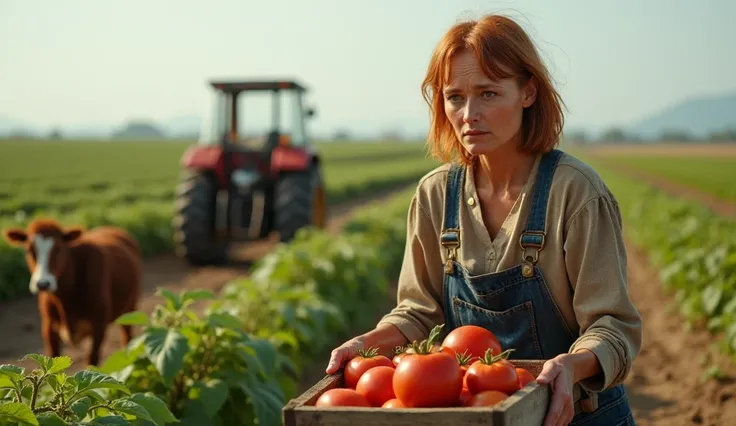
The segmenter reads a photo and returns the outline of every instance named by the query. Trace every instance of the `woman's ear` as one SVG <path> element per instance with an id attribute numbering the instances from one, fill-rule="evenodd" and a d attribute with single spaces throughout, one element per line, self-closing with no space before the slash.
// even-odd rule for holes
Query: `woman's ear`
<path id="1" fill-rule="evenodd" d="M 526 83 L 522 91 L 522 104 L 524 108 L 528 108 L 535 102 L 537 94 L 537 79 L 533 75 Z"/>

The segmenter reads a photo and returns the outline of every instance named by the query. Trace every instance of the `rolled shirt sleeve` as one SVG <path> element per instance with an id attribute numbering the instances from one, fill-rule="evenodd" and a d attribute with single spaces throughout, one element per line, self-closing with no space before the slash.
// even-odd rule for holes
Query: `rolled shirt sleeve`
<path id="1" fill-rule="evenodd" d="M 397 298 L 397 306 L 379 321 L 378 326 L 385 324 L 391 324 L 397 327 L 411 343 L 415 340 L 420 341 L 427 338 L 430 330 L 436 325 L 442 323 L 444 316 L 442 308 L 442 263 L 441 254 L 439 250 L 437 233 L 430 217 L 424 209 L 419 204 L 417 194 L 410 201 L 407 222 L 407 236 L 403 262 L 398 281 Z"/>
<path id="2" fill-rule="evenodd" d="M 620 209 L 613 195 L 609 193 L 589 200 L 568 222 L 564 246 L 567 271 L 574 291 L 573 306 L 576 318 L 580 328 L 580 336 L 569 349 L 571 353 L 581 349 L 588 349 L 596 355 L 602 367 L 602 374 L 579 382 L 581 387 L 590 392 L 600 392 L 623 381 L 630 371 L 632 363 L 641 348 L 642 338 L 641 317 L 628 296 L 626 249 L 624 243 Z"/>

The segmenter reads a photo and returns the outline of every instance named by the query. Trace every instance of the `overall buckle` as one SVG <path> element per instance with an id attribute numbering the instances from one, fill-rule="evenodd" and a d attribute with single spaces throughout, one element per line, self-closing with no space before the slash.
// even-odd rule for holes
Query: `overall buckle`
<path id="1" fill-rule="evenodd" d="M 445 263 L 445 273 L 449 274 L 454 272 L 454 266 L 453 262 L 456 258 L 457 254 L 457 249 L 460 244 L 460 230 L 457 228 L 450 228 L 443 231 L 441 235 L 441 245 L 447 248 L 447 260 Z"/>
<path id="2" fill-rule="evenodd" d="M 543 248 L 545 244 L 545 232 L 541 231 L 523 231 L 519 239 L 519 244 L 522 250 L 522 256 L 524 260 L 524 264 L 522 266 L 522 273 L 526 278 L 533 276 L 534 270 L 534 266 L 538 261 L 539 253 Z M 527 254 L 527 249 L 532 249 L 534 250 L 532 254 Z"/>

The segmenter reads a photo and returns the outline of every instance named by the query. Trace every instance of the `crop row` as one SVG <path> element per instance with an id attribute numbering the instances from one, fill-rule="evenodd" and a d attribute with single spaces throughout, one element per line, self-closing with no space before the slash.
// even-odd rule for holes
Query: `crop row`
<path id="1" fill-rule="evenodd" d="M 606 161 L 613 165 L 619 164 L 649 173 L 655 174 L 682 185 L 690 187 L 729 201 L 736 201 L 736 187 L 734 183 L 736 179 L 736 157 L 727 155 L 723 157 L 671 156 L 664 157 L 658 156 L 628 155 L 610 155 L 606 157 Z"/>
<path id="2" fill-rule="evenodd" d="M 607 168 L 604 163 L 589 159 L 607 183 L 619 201 L 624 219 L 626 232 L 633 242 L 645 250 L 650 260 L 660 271 L 660 278 L 666 289 L 674 293 L 680 311 L 689 325 L 703 325 L 720 338 L 720 347 L 736 359 L 736 221 L 719 216 L 700 204 L 684 199 L 672 197 L 653 187 Z"/>
<path id="3" fill-rule="evenodd" d="M 255 264 L 250 277 L 233 281 L 218 295 L 196 290 L 175 294 L 165 290 L 159 292 L 165 299 L 150 316 L 140 312 L 125 315 L 117 321 L 139 326 L 138 334 L 127 347 L 110 355 L 99 368 L 92 367 L 77 374 L 72 381 L 71 395 L 85 377 L 95 374 L 96 384 L 110 390 L 94 401 L 95 406 L 111 407 L 101 411 L 129 418 L 157 414 L 152 424 L 171 424 L 173 414 L 183 426 L 208 424 L 281 425 L 281 410 L 287 400 L 295 395 L 297 383 L 306 366 L 316 361 L 327 361 L 317 358 L 334 344 L 335 340 L 370 326 L 377 314 L 376 307 L 386 303 L 389 282 L 399 273 L 405 241 L 405 218 L 411 192 L 406 191 L 390 202 L 366 208 L 348 224 L 341 235 L 335 236 L 319 230 L 305 229 L 290 244 L 282 245 Z M 36 407 L 45 407 L 54 395 L 50 387 L 36 401 Z M 89 402 L 65 411 L 68 420 L 72 420 L 75 412 L 88 413 Z M 192 308 L 193 302 L 210 299 L 203 313 Z M 136 406 L 137 402 L 146 402 L 147 412 Z M 168 410 L 156 405 L 150 401 L 162 401 Z M 120 400 L 125 400 L 124 410 L 118 410 Z M 138 417 L 132 424 L 147 424 Z M 9 392 L 4 398 L 11 399 L 15 395 Z M 21 402 L 28 404 L 31 398 L 27 397 Z"/>

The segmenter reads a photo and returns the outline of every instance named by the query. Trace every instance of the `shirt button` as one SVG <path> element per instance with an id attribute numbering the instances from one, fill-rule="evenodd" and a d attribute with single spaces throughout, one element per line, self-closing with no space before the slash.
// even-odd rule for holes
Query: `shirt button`
<path id="1" fill-rule="evenodd" d="M 474 197 L 470 197 L 469 199 L 468 197 L 467 203 L 472 206 L 475 204 L 475 200 Z"/>

